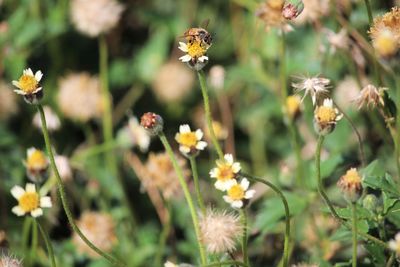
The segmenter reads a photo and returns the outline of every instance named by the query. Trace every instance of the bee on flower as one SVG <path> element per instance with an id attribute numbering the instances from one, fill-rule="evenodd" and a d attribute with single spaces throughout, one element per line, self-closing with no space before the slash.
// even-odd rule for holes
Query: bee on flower
<path id="1" fill-rule="evenodd" d="M 223 196 L 223 198 L 227 203 L 231 204 L 232 208 L 236 208 L 239 209 L 243 207 L 247 204 L 249 199 L 250 199 L 254 196 L 255 192 L 255 190 L 248 190 L 250 183 L 246 178 L 243 178 L 239 184 L 237 180 L 233 180 L 233 184 L 227 189 L 227 195 Z"/>
<path id="2" fill-rule="evenodd" d="M 23 216 L 28 213 L 33 217 L 38 217 L 43 215 L 43 208 L 51 208 L 52 206 L 51 198 L 47 196 L 41 196 L 36 190 L 35 184 L 30 183 L 26 183 L 25 189 L 19 186 L 15 186 L 11 189 L 11 193 L 14 198 L 18 200 L 18 205 L 12 208 L 12 212 L 18 216 Z"/>
<path id="3" fill-rule="evenodd" d="M 40 85 L 40 82 L 43 76 L 43 73 L 39 70 L 34 74 L 32 70 L 29 68 L 23 71 L 23 75 L 20 77 L 18 81 L 12 81 L 12 84 L 18 88 L 19 89 L 13 90 L 18 94 L 23 95 L 25 101 L 30 104 L 38 104 L 41 99 L 42 99 L 43 95 L 43 89 Z"/>
<path id="4" fill-rule="evenodd" d="M 334 130 L 335 127 L 337 122 L 343 117 L 343 116 L 344 115 L 339 113 L 338 109 L 333 107 L 333 100 L 328 98 L 323 100 L 323 105 L 319 106 L 317 106 L 314 112 L 314 127 L 317 133 L 321 135 L 326 135 L 330 133 Z"/>
<path id="5" fill-rule="evenodd" d="M 49 164 L 48 158 L 46 156 L 42 151 L 32 147 L 27 150 L 27 157 L 25 161 L 24 160 L 24 164 L 26 167 L 26 172 L 29 179 L 34 182 L 38 182 L 42 181 L 46 178 L 47 174 L 47 171 Z"/>
<path id="6" fill-rule="evenodd" d="M 192 132 L 189 126 L 190 125 L 185 124 L 180 126 L 179 131 L 180 132 L 175 135 L 175 139 L 179 144 L 179 149 L 182 154 L 192 156 L 197 155 L 200 150 L 204 150 L 204 149 L 207 145 L 208 144 L 204 141 L 200 141 L 203 137 L 203 133 L 201 129 L 198 129 L 194 132 Z"/>
<path id="7" fill-rule="evenodd" d="M 292 83 L 292 87 L 294 88 L 296 93 L 297 93 L 304 90 L 305 91 L 304 95 L 301 100 L 302 102 L 308 94 L 311 96 L 313 105 L 317 105 L 316 104 L 318 100 L 321 96 L 326 96 L 329 91 L 328 92 L 328 87 L 330 83 L 330 80 L 326 78 L 318 77 L 305 77 L 303 78 L 298 78 L 301 80 L 297 83 Z"/>
<path id="8" fill-rule="evenodd" d="M 216 161 L 216 163 L 217 167 L 212 169 L 209 174 L 210 174 L 211 178 L 213 178 L 217 179 L 217 180 L 214 185 L 218 190 L 225 191 L 229 189 L 232 185 L 236 184 L 236 180 L 235 180 L 239 173 L 241 169 L 241 167 L 240 163 L 236 162 L 233 161 L 233 156 L 230 154 L 225 154 L 223 160 L 220 159 Z"/>

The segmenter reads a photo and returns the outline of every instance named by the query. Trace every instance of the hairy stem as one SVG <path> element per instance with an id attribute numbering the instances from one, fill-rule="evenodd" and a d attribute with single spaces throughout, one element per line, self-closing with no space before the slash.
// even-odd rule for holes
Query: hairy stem
<path id="1" fill-rule="evenodd" d="M 248 250 L 248 234 L 247 227 L 248 229 L 247 214 L 245 208 L 244 208 L 240 210 L 240 214 L 242 222 L 243 228 L 243 233 L 241 245 L 242 247 L 243 260 L 246 265 L 251 266 L 249 265 Z"/>
<path id="2" fill-rule="evenodd" d="M 199 182 L 198 172 L 197 168 L 197 164 L 194 156 L 190 156 L 189 158 L 193 176 L 195 190 L 198 204 L 201 210 L 203 215 L 206 213 L 206 210 L 203 198 L 201 192 Z"/>
<path id="3" fill-rule="evenodd" d="M 354 203 L 350 204 L 352 205 L 352 267 L 357 267 L 357 227 L 357 221 L 356 204 Z"/>
<path id="4" fill-rule="evenodd" d="M 52 267 L 56 267 L 56 262 L 52 245 L 50 241 L 50 239 L 47 233 L 44 228 L 43 228 L 38 220 L 36 220 L 36 222 L 43 238 L 44 239 L 48 254 L 48 255 L 50 259 L 51 265 Z"/>
<path id="5" fill-rule="evenodd" d="M 44 139 L 49 158 L 50 158 L 50 164 L 57 179 L 58 189 L 63 208 L 66 214 L 68 220 L 74 232 L 76 232 L 81 239 L 93 250 L 108 261 L 115 266 L 126 266 L 124 263 L 105 252 L 100 249 L 87 239 L 85 235 L 81 231 L 76 224 L 74 220 L 73 215 L 70 209 L 67 199 L 64 187 L 63 182 L 59 174 L 57 167 L 55 163 L 54 156 L 50 139 L 47 127 L 45 115 L 43 109 L 43 107 L 39 104 L 37 107 L 40 114 Z"/>

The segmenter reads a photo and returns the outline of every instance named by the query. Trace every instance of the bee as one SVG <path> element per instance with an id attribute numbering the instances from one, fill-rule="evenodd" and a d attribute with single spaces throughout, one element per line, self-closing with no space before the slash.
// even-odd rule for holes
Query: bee
<path id="1" fill-rule="evenodd" d="M 195 41 L 199 42 L 204 43 L 209 46 L 211 45 L 212 41 L 212 37 L 211 35 L 205 28 L 208 26 L 209 20 L 207 20 L 202 23 L 204 26 L 196 28 L 191 28 L 186 31 L 185 32 L 183 36 L 188 42 L 188 43 L 192 43 Z"/>

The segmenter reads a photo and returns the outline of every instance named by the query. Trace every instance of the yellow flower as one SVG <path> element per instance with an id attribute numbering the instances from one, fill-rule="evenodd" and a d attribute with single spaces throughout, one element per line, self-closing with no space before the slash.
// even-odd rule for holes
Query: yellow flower
<path id="1" fill-rule="evenodd" d="M 300 115 L 302 107 L 301 104 L 301 98 L 297 95 L 291 95 L 286 98 L 286 112 L 290 119 L 295 119 Z"/>
<path id="2" fill-rule="evenodd" d="M 32 147 L 27 150 L 27 158 L 25 162 L 24 160 L 24 164 L 26 167 L 27 171 L 27 175 L 29 179 L 35 182 L 43 180 L 49 165 L 49 162 L 46 156 L 41 150 L 37 150 L 36 148 Z"/>
<path id="3" fill-rule="evenodd" d="M 337 183 L 340 188 L 344 194 L 345 198 L 352 202 L 355 202 L 360 196 L 362 190 L 362 186 L 361 182 L 362 180 L 360 176 L 355 168 L 350 168 L 346 173 L 346 174 L 341 177 Z"/>
<path id="4" fill-rule="evenodd" d="M 39 83 L 41 80 L 43 76 L 42 72 L 40 70 L 38 71 L 34 74 L 32 70 L 30 68 L 23 70 L 23 75 L 20 77 L 18 81 L 12 81 L 12 84 L 18 88 L 18 89 L 13 91 L 17 93 L 24 96 L 25 101 L 31 104 L 37 104 L 42 97 L 43 96 L 42 89 L 42 88 Z"/>
<path id="5" fill-rule="evenodd" d="M 210 46 L 204 43 L 204 42 L 193 40 L 194 41 L 188 43 L 180 42 L 179 41 L 179 46 L 178 48 L 182 51 L 186 53 L 185 55 L 179 58 L 180 61 L 188 63 L 190 67 L 192 67 L 197 70 L 201 70 L 207 63 L 209 59 L 206 55 L 206 53 L 209 47 Z"/>
<path id="6" fill-rule="evenodd" d="M 207 143 L 201 140 L 203 136 L 203 132 L 199 129 L 194 132 L 192 132 L 189 126 L 190 125 L 184 124 L 186 125 L 181 125 L 179 131 L 180 132 L 175 135 L 175 140 L 180 144 L 179 149 L 184 155 L 191 154 L 196 154 L 199 150 L 203 150 L 207 145 Z"/>
<path id="7" fill-rule="evenodd" d="M 216 178 L 217 180 L 214 185 L 218 190 L 225 191 L 229 189 L 232 185 L 236 183 L 235 177 L 236 178 L 241 169 L 240 163 L 236 162 L 233 161 L 233 156 L 230 154 L 225 154 L 224 159 L 222 160 L 217 160 L 216 163 L 217 167 L 212 169 L 209 174 L 212 178 Z"/>
<path id="8" fill-rule="evenodd" d="M 247 200 L 252 198 L 255 194 L 255 190 L 248 190 L 250 184 L 248 180 L 245 178 L 243 178 L 239 185 L 236 180 L 232 180 L 235 182 L 228 188 L 227 193 L 227 195 L 223 196 L 224 200 L 228 203 L 230 203 L 233 208 L 242 208 L 245 204 Z"/>
<path id="9" fill-rule="evenodd" d="M 337 109 L 333 107 L 333 103 L 332 99 L 324 99 L 323 104 L 322 106 L 319 106 L 315 109 L 314 114 L 314 125 L 316 130 L 318 134 L 324 135 L 328 134 L 333 131 L 334 128 L 337 122 L 341 119 L 343 115 L 338 113 L 340 112 Z"/>
<path id="10" fill-rule="evenodd" d="M 25 189 L 19 186 L 15 186 L 11 189 L 11 193 L 18 201 L 18 205 L 13 208 L 12 211 L 14 213 L 18 216 L 22 216 L 28 213 L 30 213 L 32 217 L 38 217 L 44 214 L 42 208 L 48 208 L 52 207 L 51 197 L 45 196 L 41 197 L 36 190 L 35 185 L 27 182 Z"/>

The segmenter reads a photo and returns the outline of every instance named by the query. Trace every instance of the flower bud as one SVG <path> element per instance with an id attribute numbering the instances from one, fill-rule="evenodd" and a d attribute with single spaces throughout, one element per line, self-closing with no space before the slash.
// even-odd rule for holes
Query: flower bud
<path id="1" fill-rule="evenodd" d="M 302 1 L 301 0 L 298 4 L 294 5 L 290 3 L 286 4 L 283 8 L 282 11 L 282 15 L 285 19 L 290 20 L 292 20 L 298 17 L 302 12 L 304 8 L 304 5 Z"/>
<path id="2" fill-rule="evenodd" d="M 377 204 L 378 200 L 376 196 L 372 194 L 367 194 L 369 195 L 366 195 L 364 199 L 363 198 L 362 206 L 367 209 L 371 211 L 375 212 L 377 208 Z"/>
<path id="3" fill-rule="evenodd" d="M 163 130 L 164 123 L 162 118 L 160 115 L 150 112 L 146 112 L 148 113 L 143 114 L 141 118 L 141 126 L 149 132 L 149 134 L 153 135 L 157 135 L 161 133 Z"/>
<path id="4" fill-rule="evenodd" d="M 344 195 L 345 199 L 346 199 L 351 202 L 354 203 L 360 198 L 362 190 L 361 178 L 359 174 L 355 168 L 352 168 L 347 171 L 345 175 L 342 176 L 339 180 L 337 184 L 341 190 Z"/>

